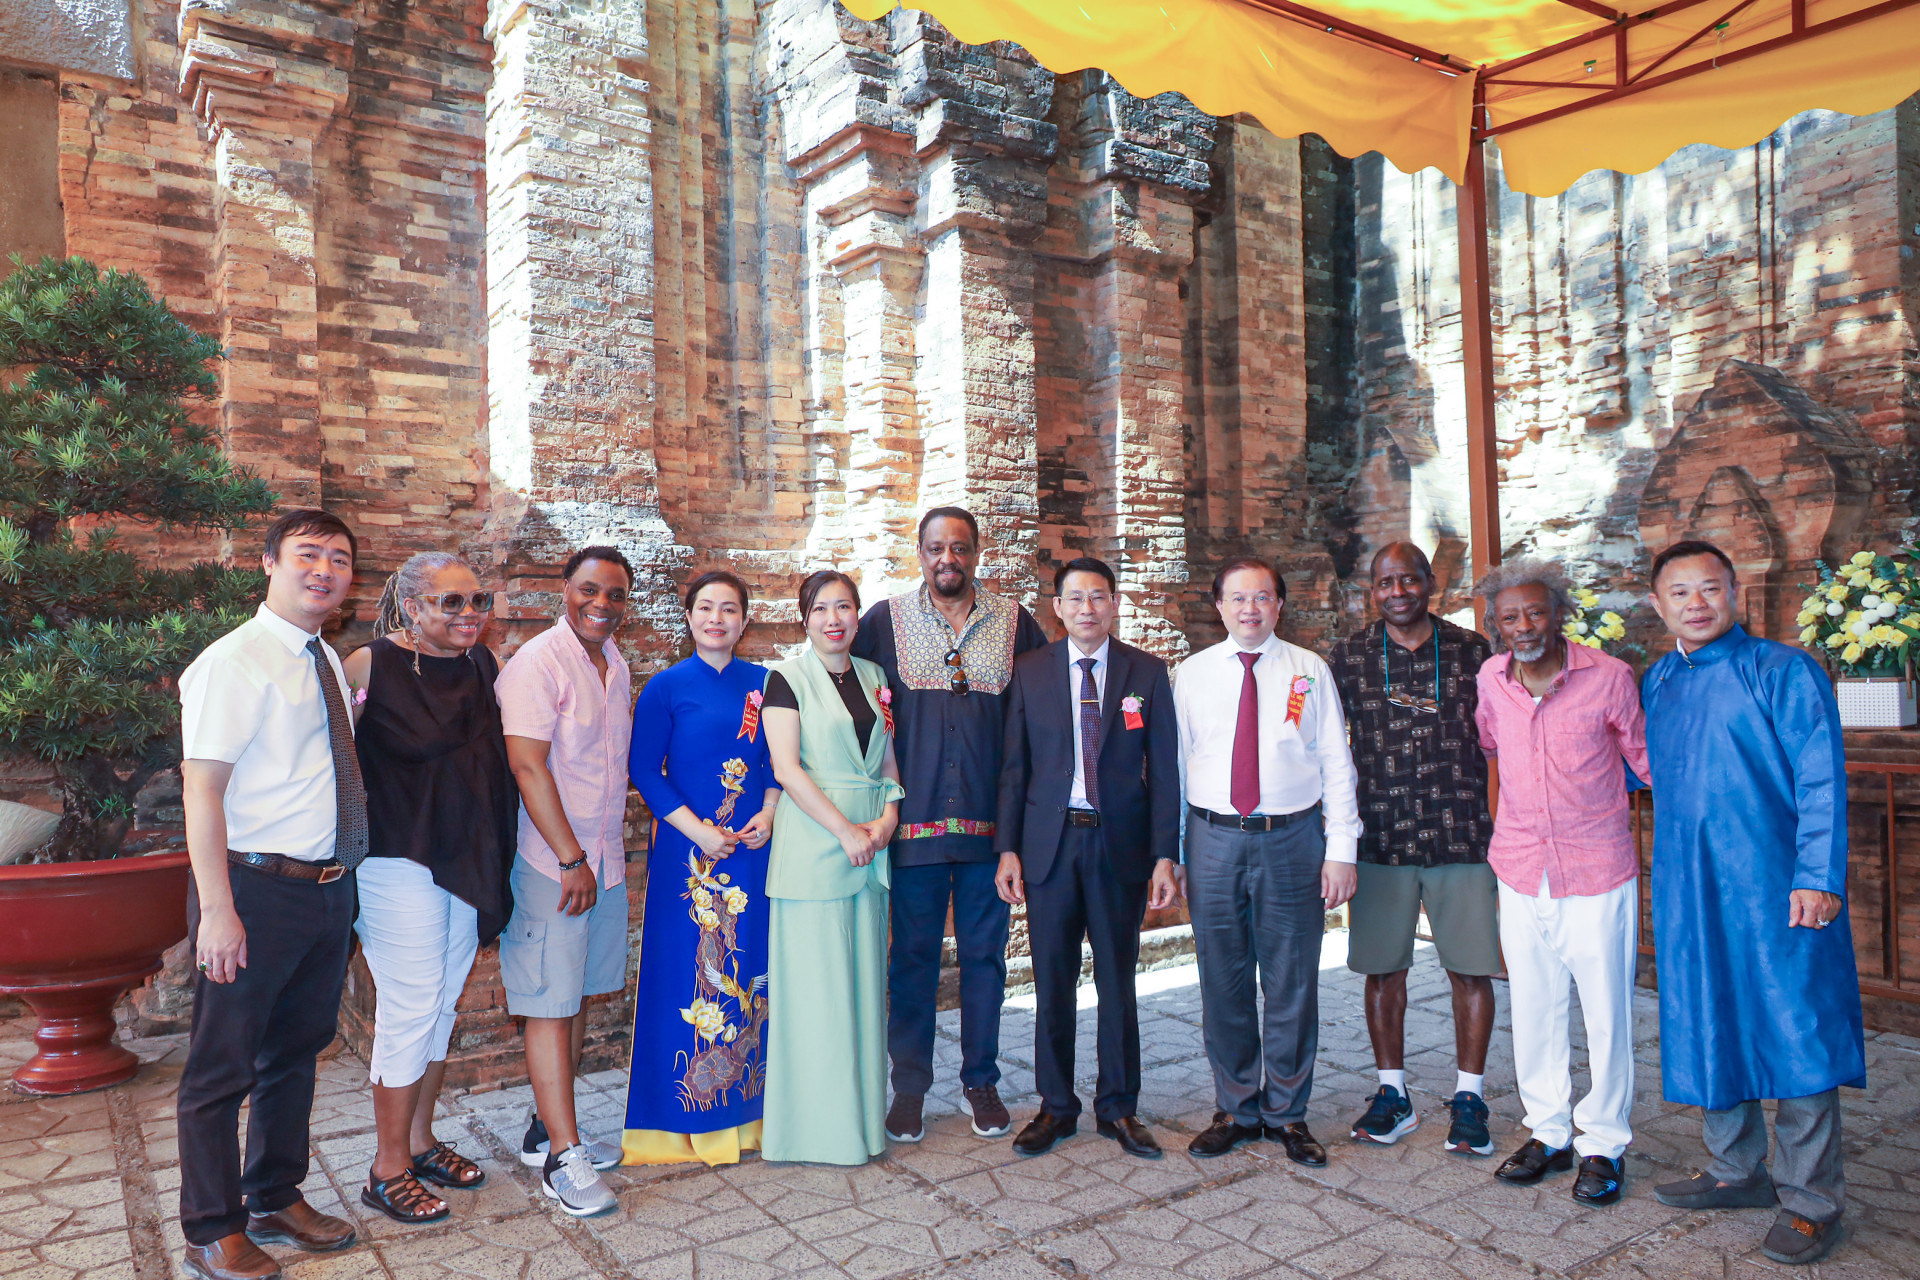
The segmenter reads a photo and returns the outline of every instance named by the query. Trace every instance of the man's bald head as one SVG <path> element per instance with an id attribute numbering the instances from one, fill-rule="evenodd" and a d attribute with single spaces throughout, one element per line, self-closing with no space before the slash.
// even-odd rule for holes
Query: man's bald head
<path id="1" fill-rule="evenodd" d="M 1372 558 L 1369 585 L 1372 598 L 1381 615 L 1404 640 L 1411 629 L 1416 635 L 1428 613 L 1430 599 L 1435 587 L 1430 561 L 1424 550 L 1411 542 L 1399 541 L 1383 546 Z"/>

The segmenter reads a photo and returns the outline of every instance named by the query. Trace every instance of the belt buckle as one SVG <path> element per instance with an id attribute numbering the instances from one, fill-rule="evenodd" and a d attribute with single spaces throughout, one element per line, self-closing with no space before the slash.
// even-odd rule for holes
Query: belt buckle
<path id="1" fill-rule="evenodd" d="M 1250 814 L 1240 814 L 1238 817 L 1238 828 L 1243 832 L 1251 832 L 1258 829 L 1249 825 L 1251 819 L 1260 815 Z"/>
<path id="2" fill-rule="evenodd" d="M 321 867 L 317 883 L 324 885 L 334 882 L 344 876 L 346 868 L 340 865 Z"/>

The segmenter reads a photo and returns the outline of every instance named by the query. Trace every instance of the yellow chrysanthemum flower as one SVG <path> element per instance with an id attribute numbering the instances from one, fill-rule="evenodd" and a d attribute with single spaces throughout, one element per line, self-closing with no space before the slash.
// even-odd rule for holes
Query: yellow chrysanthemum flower
<path id="1" fill-rule="evenodd" d="M 1617 625 L 1623 622 L 1622 617 L 1613 611 L 1604 611 L 1601 616 L 1602 623 L 1608 625 Z"/>
<path id="2" fill-rule="evenodd" d="M 1805 645 L 1812 643 L 1817 633 L 1817 627 L 1809 625 L 1804 628 L 1800 635 L 1800 644 Z"/>
<path id="3" fill-rule="evenodd" d="M 1875 554 L 1871 551 L 1859 551 L 1852 556 L 1849 563 L 1858 566 L 1869 565 L 1875 560 Z"/>
<path id="4" fill-rule="evenodd" d="M 1899 604 L 1904 598 L 1903 594 L 1896 590 L 1888 590 L 1882 592 L 1882 598 L 1885 603 Z"/>
<path id="5" fill-rule="evenodd" d="M 1842 651 L 1840 656 L 1843 662 L 1850 664 L 1857 662 L 1863 654 L 1863 649 L 1859 643 L 1849 643 Z"/>
<path id="6" fill-rule="evenodd" d="M 1816 615 L 1811 611 L 1804 610 L 1796 616 L 1796 625 L 1804 627 L 1809 626 L 1813 622 Z"/>
<path id="7" fill-rule="evenodd" d="M 1837 582 L 1827 588 L 1825 592 L 1826 597 L 1832 601 L 1842 601 L 1846 599 L 1849 593 L 1849 588 L 1843 583 Z"/>
<path id="8" fill-rule="evenodd" d="M 1845 632 L 1837 631 L 1828 636 L 1824 642 L 1827 647 L 1837 649 L 1848 642 L 1848 637 Z"/>
<path id="9" fill-rule="evenodd" d="M 1891 584 L 1887 579 L 1880 577 L 1874 577 L 1869 584 L 1869 590 L 1877 593 L 1886 591 Z"/>

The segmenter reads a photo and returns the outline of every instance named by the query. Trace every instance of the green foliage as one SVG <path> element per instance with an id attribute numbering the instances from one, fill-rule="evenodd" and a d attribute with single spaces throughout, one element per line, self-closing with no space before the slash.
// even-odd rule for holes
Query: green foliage
<path id="1" fill-rule="evenodd" d="M 116 856 L 131 826 L 135 795 L 156 773 L 179 763 L 177 676 L 207 643 L 244 620 L 265 589 L 261 573 L 202 563 L 183 570 L 144 568 L 115 542 L 114 517 L 171 530 L 232 531 L 272 509 L 274 496 L 260 479 L 229 463 L 214 432 L 192 418 L 185 399 L 215 395 L 218 343 L 193 331 L 151 295 L 142 279 L 74 258 L 25 265 L 15 258 L 15 272 L 0 285 L 0 367 L 32 365 L 22 382 L 0 389 L 0 632 L 0 750 L 53 764 L 66 808 L 49 853 L 55 860 Z"/>

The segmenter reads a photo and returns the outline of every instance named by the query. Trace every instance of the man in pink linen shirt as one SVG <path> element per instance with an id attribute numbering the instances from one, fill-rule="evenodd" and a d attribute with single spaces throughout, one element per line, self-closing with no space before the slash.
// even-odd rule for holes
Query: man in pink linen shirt
<path id="1" fill-rule="evenodd" d="M 1620 1199 L 1633 1096 L 1632 993 L 1637 960 L 1638 860 L 1630 829 L 1623 759 L 1643 780 L 1649 773 L 1642 712 L 1633 673 L 1621 660 L 1567 639 L 1562 629 L 1573 608 L 1568 582 L 1557 566 L 1519 560 L 1492 570 L 1476 588 L 1499 649 L 1478 673 L 1477 723 L 1483 748 L 1499 767 L 1498 805 L 1488 859 L 1499 881 L 1501 942 L 1508 970 L 1516 1079 L 1532 1135 L 1495 1173 L 1506 1182 L 1528 1184 L 1581 1163 L 1572 1198 L 1604 1206 Z M 1570 982 L 1578 985 L 1589 1047 L 1591 1089 L 1573 1108 L 1569 1042 Z"/>
<path id="2" fill-rule="evenodd" d="M 632 587 L 632 567 L 616 548 L 593 545 L 573 554 L 563 572 L 564 617 L 520 647 L 503 669 L 496 684 L 508 756 L 521 796 L 518 848 L 510 878 L 515 908 L 500 941 L 500 966 L 510 1014 L 526 1017 L 525 1048 L 535 1104 L 522 1145 L 521 1162 L 542 1168 L 542 1191 L 574 1217 L 604 1212 L 617 1203 L 595 1171 L 620 1163 L 622 1149 L 613 1143 L 584 1141 L 577 1129 L 573 1092 L 585 1031 L 584 996 L 621 990 L 625 982 L 628 924 L 623 833 L 632 714 L 631 674 L 612 637 L 625 614 Z"/>

